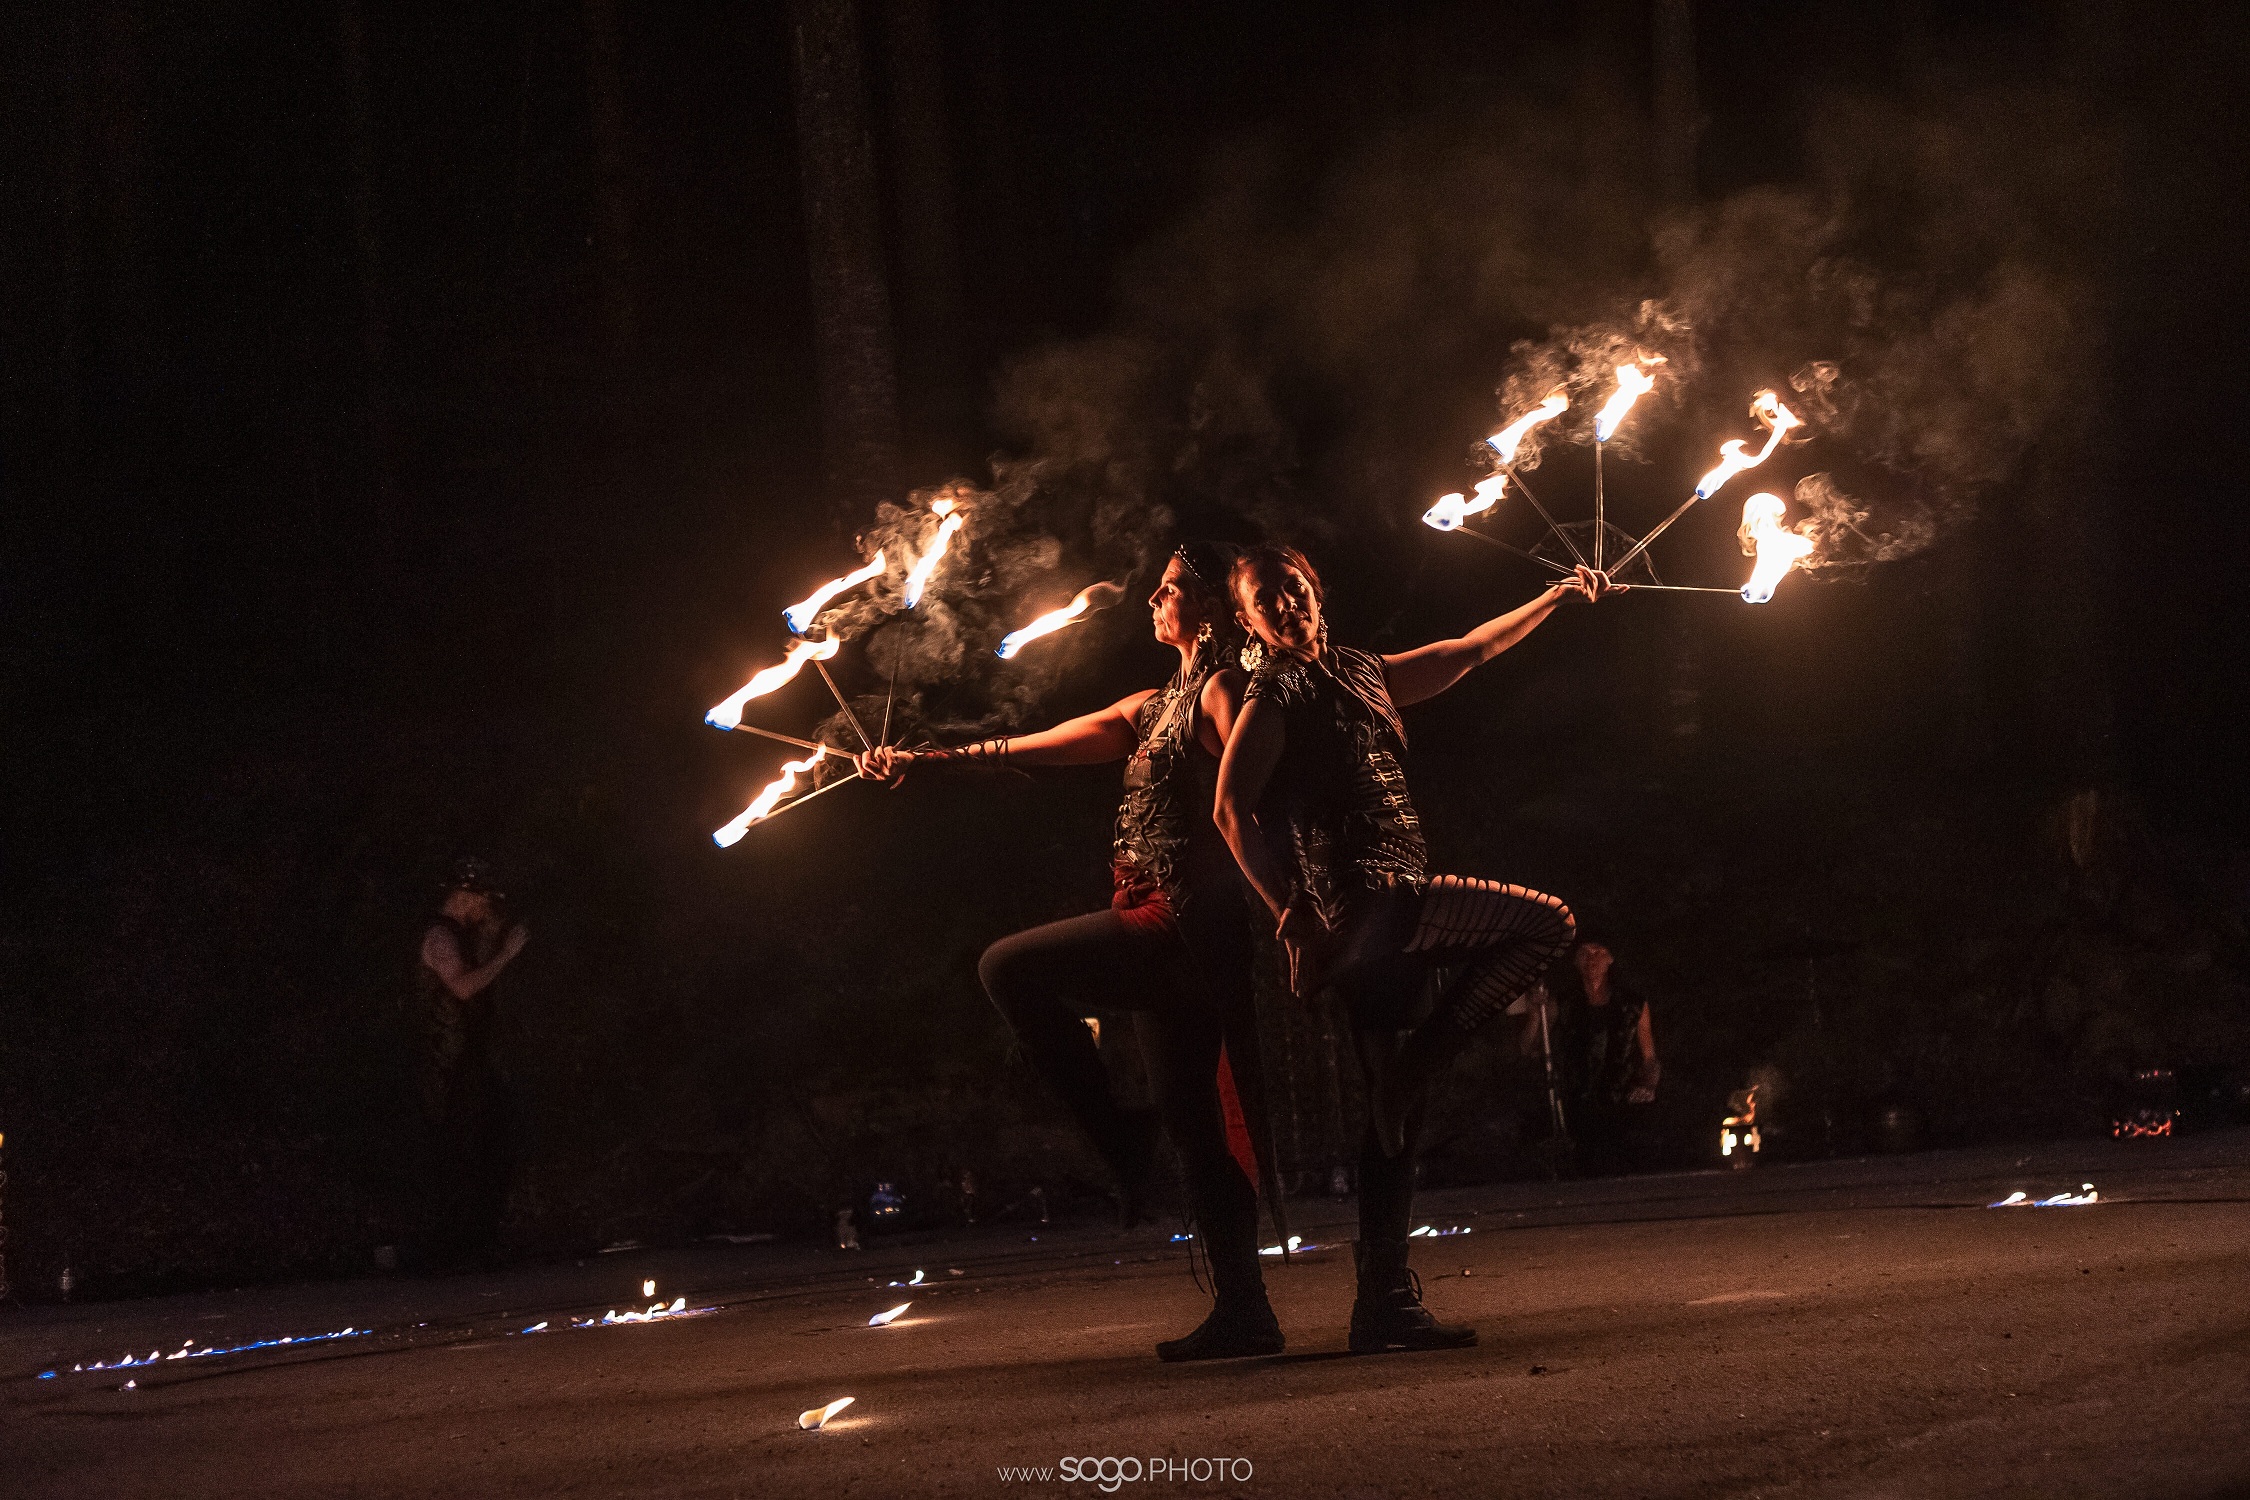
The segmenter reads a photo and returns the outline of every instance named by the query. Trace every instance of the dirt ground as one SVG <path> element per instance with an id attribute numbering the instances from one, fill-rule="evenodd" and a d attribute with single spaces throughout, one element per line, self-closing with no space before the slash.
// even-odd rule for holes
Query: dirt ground
<path id="1" fill-rule="evenodd" d="M 1293 1202 L 1297 1232 L 1322 1248 L 1267 1266 L 1290 1350 L 1276 1359 L 1167 1368 L 1150 1346 L 1193 1325 L 1204 1309 L 1183 1250 L 1160 1232 L 1020 1228 L 879 1244 L 854 1256 L 816 1247 L 712 1245 L 434 1281 L 389 1279 L 0 1313 L 0 1493 L 48 1496 L 1181 1494 L 1310 1495 L 2250 1496 L 2250 1131 L 2151 1143 L 2083 1143 L 1589 1183 L 1518 1185 L 1427 1195 L 1421 1220 L 1443 1230 L 1416 1251 L 1430 1306 L 1482 1330 L 1467 1352 L 1348 1357 L 1350 1203 Z M 76 1365 L 349 1328 L 352 1337 L 100 1371 Z M 2090 1182 L 2100 1199 L 2088 1207 L 1984 1207 L 2018 1189 L 2043 1198 Z M 677 1298 L 691 1314 L 646 1324 L 570 1326 Z M 856 1400 L 818 1433 L 798 1430 L 797 1413 L 847 1394 Z M 868 1327 L 870 1315 L 910 1299 L 894 1325 Z"/>

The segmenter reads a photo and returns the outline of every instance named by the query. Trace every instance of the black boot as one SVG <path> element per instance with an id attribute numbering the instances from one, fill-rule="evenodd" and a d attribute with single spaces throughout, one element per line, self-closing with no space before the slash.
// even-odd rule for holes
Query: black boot
<path id="1" fill-rule="evenodd" d="M 1422 1304 L 1419 1278 L 1408 1266 L 1408 1246 L 1403 1241 L 1370 1245 L 1355 1241 L 1354 1256 L 1358 1274 L 1358 1289 L 1350 1320 L 1349 1347 L 1353 1353 L 1464 1348 L 1477 1343 L 1476 1331 L 1466 1325 L 1439 1324 Z"/>
<path id="2" fill-rule="evenodd" d="M 1158 1343 L 1156 1350 L 1159 1360 L 1170 1362 L 1278 1355 L 1284 1351 L 1285 1338 L 1262 1288 L 1230 1298 L 1223 1294 L 1208 1317 L 1191 1334 Z"/>

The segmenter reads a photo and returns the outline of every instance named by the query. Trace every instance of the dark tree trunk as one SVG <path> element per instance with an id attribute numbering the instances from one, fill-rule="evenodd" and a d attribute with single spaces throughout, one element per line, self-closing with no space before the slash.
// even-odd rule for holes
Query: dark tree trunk
<path id="1" fill-rule="evenodd" d="M 601 308 L 602 346 L 609 368 L 602 372 L 604 385 L 622 381 L 629 374 L 637 331 L 637 311 L 633 272 L 633 218 L 629 182 L 628 132 L 619 31 L 614 0 L 583 0 L 588 99 L 591 126 L 594 241 Z"/>
<path id="2" fill-rule="evenodd" d="M 1699 109 L 1692 0 L 1654 0 L 1651 37 L 1653 154 L 1658 202 L 1678 211 L 1693 207 L 1697 189 L 1697 144 L 1702 124 Z M 1693 615 L 1682 611 L 1674 622 L 1664 667 L 1662 717 L 1669 741 L 1680 748 L 1697 742 L 1702 728 L 1704 626 Z"/>
<path id="3" fill-rule="evenodd" d="M 814 324 L 816 374 L 823 420 L 824 455 L 830 498 L 851 515 L 867 500 L 893 493 L 898 479 L 900 436 L 895 355 L 858 12 L 852 0 L 793 0 L 797 122 Z"/>
<path id="4" fill-rule="evenodd" d="M 944 59 L 934 0 L 884 0 L 884 45 L 889 97 L 897 246 L 900 270 L 899 305 L 904 389 L 917 459 L 936 469 L 955 466 L 969 434 L 972 400 L 963 348 L 956 195 L 948 128 Z"/>
<path id="5" fill-rule="evenodd" d="M 386 573 L 396 564 L 400 549 L 399 497 L 396 477 L 393 404 L 391 391 L 389 300 L 381 239 L 381 181 L 377 162 L 371 79 L 364 13 L 359 0 L 337 0 L 335 14 L 344 91 L 355 260 L 360 306 L 360 336 L 363 371 L 362 433 L 374 485 L 372 534 L 377 567 Z"/>

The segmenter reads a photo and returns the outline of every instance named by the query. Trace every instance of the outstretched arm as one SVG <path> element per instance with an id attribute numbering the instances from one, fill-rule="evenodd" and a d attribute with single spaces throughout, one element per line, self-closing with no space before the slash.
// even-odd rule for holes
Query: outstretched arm
<path id="1" fill-rule="evenodd" d="M 1475 667 L 1506 651 L 1536 629 L 1562 600 L 1575 593 L 1592 600 L 1608 589 L 1607 579 L 1590 568 L 1580 567 L 1573 578 L 1554 584 L 1523 606 L 1490 620 L 1459 638 L 1434 642 L 1411 651 L 1383 657 L 1387 684 L 1394 703 L 1403 706 L 1429 699 L 1451 687 Z"/>
<path id="2" fill-rule="evenodd" d="M 1244 873 L 1277 919 L 1287 910 L 1291 896 L 1291 874 L 1275 849 L 1271 832 L 1260 825 L 1256 812 L 1286 745 L 1286 726 L 1282 711 L 1263 699 L 1248 702 L 1236 719 L 1220 765 L 1213 817 Z"/>
<path id="3" fill-rule="evenodd" d="M 959 758 L 1001 760 L 1020 765 L 1083 765 L 1122 759 L 1133 751 L 1138 739 L 1133 720 L 1155 690 L 1148 690 L 1128 696 L 1107 707 L 1031 734 L 977 742 L 952 753 Z M 854 759 L 862 775 L 877 781 L 896 780 L 912 763 L 930 756 L 885 745 Z"/>

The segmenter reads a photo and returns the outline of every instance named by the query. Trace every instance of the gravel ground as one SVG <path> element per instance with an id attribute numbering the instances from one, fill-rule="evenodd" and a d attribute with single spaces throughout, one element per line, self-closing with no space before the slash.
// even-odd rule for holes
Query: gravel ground
<path id="1" fill-rule="evenodd" d="M 1514 1185 L 1427 1195 L 1425 1221 L 1472 1232 L 1432 1239 L 1416 1253 L 1431 1307 L 1482 1329 L 1475 1350 L 1353 1359 L 1342 1352 L 1350 1298 L 1349 1203 L 1292 1203 L 1299 1233 L 1325 1248 L 1268 1269 L 1290 1350 L 1272 1360 L 1165 1368 L 1149 1346 L 1194 1324 L 1204 1309 L 1182 1252 L 1160 1233 L 1017 1229 L 885 1243 L 858 1256 L 795 1246 L 703 1246 L 439 1281 L 383 1280 L 0 1312 L 0 1492 L 30 1495 L 856 1495 L 1046 1493 L 1156 1495 L 2250 1495 L 2250 1131 L 2130 1145 L 2095 1142 L 1560 1185 Z M 354 1337 L 115 1370 L 73 1370 L 80 1363 L 350 1328 Z M 705 1314 L 625 1326 L 571 1327 L 572 1320 L 643 1307 L 642 1280 Z M 2085 1183 L 2101 1193 L 2091 1207 L 1985 1209 L 2018 1188 L 2041 1198 Z M 847 1394 L 857 1400 L 819 1433 L 797 1430 L 797 1413 Z M 911 1296 L 911 1308 L 887 1329 L 866 1319 Z"/>

